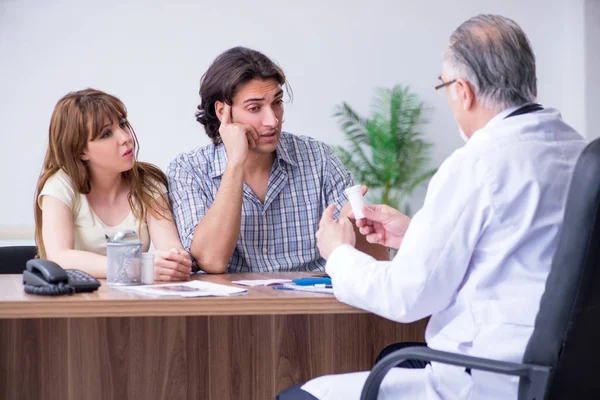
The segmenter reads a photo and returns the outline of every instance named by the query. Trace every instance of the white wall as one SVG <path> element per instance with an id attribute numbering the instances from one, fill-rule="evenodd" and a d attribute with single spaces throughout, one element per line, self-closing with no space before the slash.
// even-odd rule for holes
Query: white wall
<path id="1" fill-rule="evenodd" d="M 561 84 L 561 97 L 562 105 L 560 109 L 565 119 L 573 125 L 578 131 L 587 136 L 587 128 L 586 85 L 587 80 L 585 63 L 587 47 L 586 48 L 585 9 L 587 0 L 567 0 L 563 5 L 564 25 L 556 28 L 562 30 L 562 45 L 554 49 L 556 62 L 562 63 L 562 75 L 556 84 Z M 553 78 L 548 79 L 540 84 L 553 85 Z"/>
<path id="2" fill-rule="evenodd" d="M 0 6 L 0 118 L 2 122 L 0 172 L 4 195 L 0 197 L 0 226 L 11 228 L 33 225 L 32 209 L 34 188 L 47 142 L 47 132 L 51 112 L 58 99 L 67 92 L 87 87 L 98 88 L 120 97 L 126 105 L 141 145 L 140 158 L 165 168 L 176 154 L 209 142 L 193 116 L 198 102 L 198 79 L 218 53 L 232 46 L 242 45 L 256 48 L 279 62 L 287 74 L 295 95 L 294 103 L 286 105 L 285 129 L 295 133 L 309 135 L 334 145 L 343 144 L 343 137 L 331 115 L 335 104 L 345 100 L 365 114 L 373 88 L 401 83 L 411 85 L 431 109 L 431 122 L 423 129 L 435 144 L 433 164 L 438 165 L 461 141 L 447 104 L 431 90 L 440 72 L 442 55 L 449 35 L 461 22 L 478 13 L 499 13 L 516 20 L 529 35 L 537 57 L 540 102 L 563 110 L 564 118 L 583 131 L 586 114 L 576 105 L 585 102 L 580 86 L 571 86 L 571 77 L 584 69 L 583 50 L 573 50 L 573 45 L 583 41 L 583 31 L 576 22 L 583 17 L 583 0 L 473 0 L 451 1 L 374 0 L 367 2 L 351 0 L 255 1 L 232 0 L 227 2 L 124 0 L 85 1 L 77 0 L 1 0 Z M 422 190 L 414 202 L 421 203 Z"/>
<path id="3" fill-rule="evenodd" d="M 586 129 L 588 133 L 588 138 L 592 139 L 600 137 L 600 45 L 598 42 L 600 38 L 600 0 L 585 0 L 585 71 L 586 83 L 585 87 L 586 123 Z"/>

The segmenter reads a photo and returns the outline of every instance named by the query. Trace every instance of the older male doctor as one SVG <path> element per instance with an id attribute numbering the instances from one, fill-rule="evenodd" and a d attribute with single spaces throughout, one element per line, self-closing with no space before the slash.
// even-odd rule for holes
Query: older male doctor
<path id="1" fill-rule="evenodd" d="M 348 304 L 362 308 L 395 321 L 407 323 L 431 316 L 426 332 L 427 345 L 434 349 L 520 363 L 533 327 L 557 242 L 568 186 L 574 165 L 585 144 L 581 136 L 562 120 L 558 111 L 536 104 L 535 58 L 527 37 L 515 22 L 501 16 L 481 15 L 464 22 L 452 35 L 444 57 L 442 82 L 436 89 L 447 90 L 448 101 L 466 142 L 443 163 L 429 185 L 423 208 L 411 220 L 392 208 L 380 205 L 364 207 L 365 219 L 356 222 L 367 240 L 399 249 L 391 262 L 378 261 L 354 249 L 355 235 L 349 219 L 333 220 L 333 207 L 324 212 L 317 235 L 321 255 L 327 259 L 326 270 L 332 277 L 336 298 Z M 379 399 L 517 399 L 518 378 L 433 363 L 418 369 L 395 368 L 384 378 Z M 279 399 L 358 399 L 368 372 L 320 377 L 281 393 Z"/>

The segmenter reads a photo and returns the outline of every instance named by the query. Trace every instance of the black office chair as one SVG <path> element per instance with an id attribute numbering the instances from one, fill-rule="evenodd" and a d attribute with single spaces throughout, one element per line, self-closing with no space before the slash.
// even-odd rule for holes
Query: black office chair
<path id="1" fill-rule="evenodd" d="M 37 246 L 5 246 L 0 248 L 0 274 L 21 274 L 25 269 L 26 261 L 35 257 L 37 252 Z"/>
<path id="2" fill-rule="evenodd" d="M 407 359 L 432 361 L 520 377 L 519 400 L 565 399 L 600 399 L 600 304 L 600 138 L 587 145 L 575 167 L 567 198 L 563 224 L 559 236 L 557 248 L 536 319 L 534 330 L 525 351 L 523 363 L 511 363 L 485 359 L 440 351 L 422 347 L 411 347 L 398 350 L 384 358 L 373 368 L 363 388 L 361 400 L 376 400 L 383 377 L 393 366 Z"/>

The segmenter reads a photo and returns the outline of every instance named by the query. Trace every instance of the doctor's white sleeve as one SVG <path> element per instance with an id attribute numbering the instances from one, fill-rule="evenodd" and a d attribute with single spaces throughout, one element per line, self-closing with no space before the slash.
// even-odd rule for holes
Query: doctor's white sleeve
<path id="1" fill-rule="evenodd" d="M 493 183 L 485 169 L 476 159 L 468 158 L 460 148 L 445 161 L 430 182 L 423 208 L 412 219 L 397 255 L 392 261 L 378 261 L 346 244 L 336 248 L 327 261 L 326 271 L 332 278 L 335 296 L 341 301 L 398 322 L 412 322 L 430 315 L 447 307 L 457 292 L 467 272 L 470 260 L 478 240 L 493 216 L 492 191 Z"/>

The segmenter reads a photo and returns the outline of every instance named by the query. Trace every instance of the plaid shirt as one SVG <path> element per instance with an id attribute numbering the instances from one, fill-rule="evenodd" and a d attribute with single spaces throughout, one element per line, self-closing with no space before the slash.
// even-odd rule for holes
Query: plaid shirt
<path id="1" fill-rule="evenodd" d="M 315 236 L 322 213 L 329 203 L 337 203 L 335 218 L 347 200 L 344 189 L 352 185 L 352 178 L 330 147 L 311 138 L 282 132 L 276 151 L 276 158 L 271 170 L 264 205 L 244 182 L 240 234 L 234 251 L 229 261 L 228 272 L 308 271 L 323 270 L 326 262 L 319 254 Z M 210 144 L 180 155 L 170 163 L 167 174 L 169 179 L 169 193 L 176 225 L 184 248 L 190 250 L 195 228 L 208 211 L 214 200 L 220 185 L 227 161 L 226 151 L 222 144 L 215 146 Z"/>

